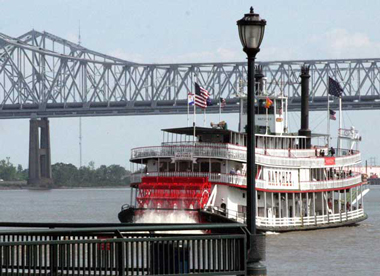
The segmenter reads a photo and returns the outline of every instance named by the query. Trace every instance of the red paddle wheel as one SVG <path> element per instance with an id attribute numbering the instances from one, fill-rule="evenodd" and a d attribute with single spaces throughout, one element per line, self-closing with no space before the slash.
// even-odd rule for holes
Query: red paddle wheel
<path id="1" fill-rule="evenodd" d="M 207 202 L 210 195 L 211 185 L 207 178 L 197 177 L 143 177 L 141 182 L 138 187 L 138 194 L 136 199 L 138 204 L 138 208 L 165 209 L 202 209 Z"/>

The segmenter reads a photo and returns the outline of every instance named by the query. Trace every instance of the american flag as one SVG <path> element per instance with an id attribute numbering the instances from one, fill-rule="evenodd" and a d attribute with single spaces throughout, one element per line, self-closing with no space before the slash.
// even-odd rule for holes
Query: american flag
<path id="1" fill-rule="evenodd" d="M 221 108 L 224 108 L 226 105 L 226 100 L 224 98 L 220 98 L 220 102 Z"/>
<path id="2" fill-rule="evenodd" d="M 207 108 L 207 100 L 209 97 L 209 92 L 205 89 L 204 88 L 199 86 L 199 84 L 195 83 L 195 105 L 199 107 L 204 109 Z"/>
<path id="3" fill-rule="evenodd" d="M 330 120 L 336 120 L 336 115 L 335 117 L 336 112 L 331 109 L 329 110 L 330 116 Z"/>
<path id="4" fill-rule="evenodd" d="M 331 95 L 338 97 L 341 97 L 343 93 L 343 90 L 339 83 L 330 77 L 329 78 L 329 89 L 328 93 Z"/>

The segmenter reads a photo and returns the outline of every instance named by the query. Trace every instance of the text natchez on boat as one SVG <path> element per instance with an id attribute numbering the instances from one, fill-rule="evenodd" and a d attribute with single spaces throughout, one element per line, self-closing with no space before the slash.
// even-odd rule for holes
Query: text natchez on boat
<path id="1" fill-rule="evenodd" d="M 280 95 L 266 96 L 265 80 L 260 73 L 256 75 L 257 91 L 255 106 L 256 141 L 256 221 L 257 229 L 265 231 L 284 231 L 314 229 L 354 224 L 367 218 L 364 209 L 364 196 L 369 190 L 365 188 L 366 180 L 358 168 L 361 162 L 361 156 L 357 146 L 361 139 L 354 128 L 338 130 L 337 149 L 328 144 L 331 136 L 311 133 L 309 129 L 308 115 L 309 88 L 309 71 L 307 67 L 302 67 L 301 74 L 302 99 L 301 114 L 301 130 L 297 133 L 288 133 L 287 97 Z M 163 213 L 175 210 L 183 210 L 193 214 L 198 221 L 222 221 L 227 219 L 244 222 L 246 214 L 246 153 L 247 137 L 243 127 L 246 123 L 246 98 L 241 98 L 241 109 L 239 131 L 228 130 L 223 122 L 210 128 L 202 127 L 191 127 L 164 129 L 162 145 L 132 149 L 130 159 L 134 172 L 131 176 L 131 203 L 123 206 L 118 218 L 123 222 L 131 222 L 142 216 L 146 210 L 155 210 Z"/>

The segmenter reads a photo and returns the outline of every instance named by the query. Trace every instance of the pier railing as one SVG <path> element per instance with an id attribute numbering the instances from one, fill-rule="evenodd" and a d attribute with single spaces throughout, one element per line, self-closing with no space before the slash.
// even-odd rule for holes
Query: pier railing
<path id="1" fill-rule="evenodd" d="M 137 225 L 117 227 L 79 228 L 38 230 L 34 229 L 22 230 L 0 230 L 0 275 L 110 275 L 233 275 L 245 275 L 246 265 L 246 249 L 247 239 L 243 224 L 233 224 L 161 225 Z M 169 233 L 164 231 L 174 231 Z"/>

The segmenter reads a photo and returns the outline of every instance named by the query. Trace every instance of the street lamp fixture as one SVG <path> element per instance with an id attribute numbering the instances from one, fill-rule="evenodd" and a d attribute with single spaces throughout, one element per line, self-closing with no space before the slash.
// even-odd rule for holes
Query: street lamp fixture
<path id="1" fill-rule="evenodd" d="M 255 114 L 254 105 L 255 85 L 254 81 L 255 77 L 254 66 L 256 54 L 260 51 L 260 46 L 264 36 L 266 21 L 260 18 L 259 14 L 255 14 L 252 6 L 250 9 L 250 13 L 244 15 L 242 19 L 237 22 L 239 32 L 239 36 L 243 47 L 243 51 L 247 54 L 248 63 L 247 90 L 247 175 L 247 228 L 250 234 L 249 241 L 249 248 L 247 256 L 247 275 L 266 275 L 266 268 L 259 262 L 260 258 L 257 250 L 256 219 L 256 212 L 255 163 Z"/>
<path id="2" fill-rule="evenodd" d="M 238 28 L 239 32 L 239 36 L 244 50 L 248 55 L 253 54 L 257 54 L 260 50 L 260 46 L 263 39 L 265 30 L 266 20 L 260 18 L 259 14 L 255 14 L 252 6 L 250 9 L 250 13 L 244 15 L 244 16 L 241 20 L 237 21 Z"/>

